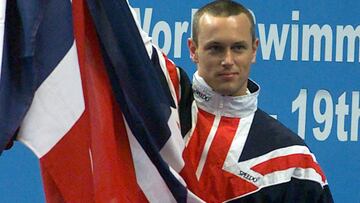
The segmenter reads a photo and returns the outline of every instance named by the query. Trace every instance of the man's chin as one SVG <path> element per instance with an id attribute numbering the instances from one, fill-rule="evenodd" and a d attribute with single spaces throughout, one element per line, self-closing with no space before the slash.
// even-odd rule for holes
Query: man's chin
<path id="1" fill-rule="evenodd" d="M 222 88 L 215 90 L 215 91 L 223 96 L 232 96 L 237 92 L 233 90 L 228 88 Z"/>
<path id="2" fill-rule="evenodd" d="M 229 87 L 222 87 L 215 90 L 215 91 L 223 96 L 241 96 L 246 94 L 245 90 L 244 92 L 243 92 L 237 88 Z"/>

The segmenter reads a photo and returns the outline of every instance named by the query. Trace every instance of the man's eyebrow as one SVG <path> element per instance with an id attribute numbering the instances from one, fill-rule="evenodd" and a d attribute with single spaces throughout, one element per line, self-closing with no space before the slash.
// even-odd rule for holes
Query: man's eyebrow
<path id="1" fill-rule="evenodd" d="M 224 42 L 220 42 L 215 40 L 212 41 L 212 40 L 209 41 L 204 43 L 207 44 L 224 44 Z M 244 40 L 240 40 L 242 41 L 237 41 L 232 44 L 248 44 L 248 42 Z"/>
<path id="2" fill-rule="evenodd" d="M 209 41 L 204 44 L 209 45 L 211 45 L 216 44 L 214 45 L 219 44 L 223 44 L 221 42 L 215 41 Z"/>
<path id="3" fill-rule="evenodd" d="M 246 41 L 237 41 L 239 42 L 235 42 L 233 45 L 239 46 L 240 45 L 241 46 L 248 47 L 251 45 Z"/>
<path id="4" fill-rule="evenodd" d="M 243 40 L 239 41 L 238 41 L 233 44 L 236 44 L 246 45 L 249 43 L 247 41 Z"/>

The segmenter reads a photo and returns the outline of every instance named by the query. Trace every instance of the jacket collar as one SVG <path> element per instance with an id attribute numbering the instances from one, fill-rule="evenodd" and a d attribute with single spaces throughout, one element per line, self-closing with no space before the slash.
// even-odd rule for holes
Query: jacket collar
<path id="1" fill-rule="evenodd" d="M 199 108 L 207 112 L 217 115 L 229 117 L 239 117 L 241 118 L 246 117 L 254 113 L 257 109 L 257 98 L 259 94 L 260 88 L 256 83 L 249 79 L 248 84 L 248 94 L 241 96 L 223 96 L 216 92 L 212 90 L 202 77 L 198 76 L 198 72 L 195 72 L 193 78 L 193 83 L 192 88 L 194 92 L 194 98 L 196 103 Z"/>

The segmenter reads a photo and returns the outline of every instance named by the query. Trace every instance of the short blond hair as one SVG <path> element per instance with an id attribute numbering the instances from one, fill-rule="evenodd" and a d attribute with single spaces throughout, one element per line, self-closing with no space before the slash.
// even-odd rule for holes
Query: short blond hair
<path id="1" fill-rule="evenodd" d="M 199 22 L 200 19 L 205 13 L 216 17 L 227 17 L 237 15 L 239 15 L 243 13 L 247 16 L 250 21 L 251 25 L 250 31 L 251 33 L 253 43 L 256 39 L 255 34 L 255 26 L 253 17 L 249 10 L 239 3 L 235 2 L 231 0 L 216 0 L 200 8 L 194 15 L 192 29 L 192 38 L 196 45 L 197 43 L 198 45 Z"/>

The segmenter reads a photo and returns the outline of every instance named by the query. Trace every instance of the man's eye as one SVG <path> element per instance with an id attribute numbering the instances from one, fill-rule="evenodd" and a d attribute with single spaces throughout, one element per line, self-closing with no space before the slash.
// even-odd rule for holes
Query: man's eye
<path id="1" fill-rule="evenodd" d="M 242 51 L 246 49 L 246 46 L 242 45 L 235 45 L 237 46 L 233 46 L 232 49 L 235 51 Z"/>
<path id="2" fill-rule="evenodd" d="M 209 46 L 208 49 L 209 51 L 214 52 L 221 52 L 222 51 L 222 47 L 221 46 L 213 45 L 214 46 Z"/>

